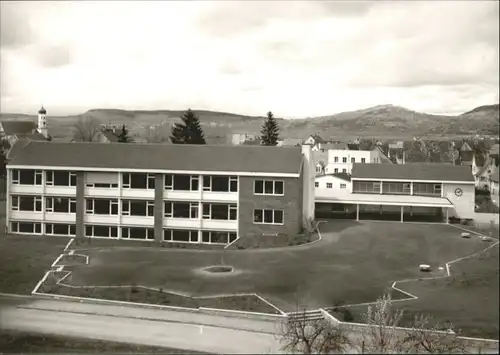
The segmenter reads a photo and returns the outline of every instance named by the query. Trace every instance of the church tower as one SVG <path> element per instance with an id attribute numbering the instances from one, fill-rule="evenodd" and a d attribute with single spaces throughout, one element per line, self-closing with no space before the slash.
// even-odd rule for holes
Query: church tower
<path id="1" fill-rule="evenodd" d="M 45 138 L 48 138 L 48 133 L 47 122 L 46 113 L 47 113 L 43 106 L 42 106 L 40 110 L 38 112 L 38 126 L 37 131 L 42 134 Z"/>

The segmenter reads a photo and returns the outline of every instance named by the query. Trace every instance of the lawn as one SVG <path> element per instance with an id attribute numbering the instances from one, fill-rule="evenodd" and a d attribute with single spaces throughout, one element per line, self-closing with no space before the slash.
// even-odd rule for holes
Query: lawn
<path id="1" fill-rule="evenodd" d="M 442 275 L 445 271 L 439 271 L 437 266 L 444 266 L 445 262 L 480 250 L 486 246 L 478 238 L 462 239 L 458 229 L 443 225 L 408 224 L 374 222 L 334 221 L 321 225 L 323 240 L 313 245 L 263 250 L 232 250 L 220 251 L 166 250 L 162 249 L 100 248 L 85 251 L 90 257 L 90 265 L 72 267 L 71 284 L 83 286 L 142 285 L 189 294 L 193 296 L 226 295 L 237 293 L 257 293 L 284 311 L 294 311 L 299 303 L 310 308 L 325 307 L 341 302 L 349 304 L 373 301 L 385 291 L 394 280 L 422 277 L 417 265 L 424 263 L 432 265 L 434 270 L 430 275 Z M 215 276 L 204 275 L 197 269 L 221 263 L 235 267 L 235 273 Z"/>
<path id="2" fill-rule="evenodd" d="M 137 354 L 202 354 L 204 353 L 159 347 L 137 345 L 89 339 L 62 336 L 58 335 L 33 333 L 8 330 L 0 330 L 0 349 L 6 353 L 44 353 L 48 354 L 65 353 L 102 353 Z"/>
<path id="3" fill-rule="evenodd" d="M 5 202 L 0 203 L 0 222 L 2 226 L 0 229 L 0 293 L 30 294 L 37 283 L 43 276 L 46 271 L 49 270 L 52 263 L 63 250 L 69 239 L 67 238 L 40 236 L 18 235 L 5 235 L 4 230 L 4 218 Z"/>

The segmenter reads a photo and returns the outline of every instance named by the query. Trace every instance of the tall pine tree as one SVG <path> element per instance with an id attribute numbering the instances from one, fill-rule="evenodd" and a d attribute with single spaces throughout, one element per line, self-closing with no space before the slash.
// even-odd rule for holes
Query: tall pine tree
<path id="1" fill-rule="evenodd" d="M 118 142 L 123 143 L 128 143 L 132 142 L 132 140 L 129 136 L 128 134 L 128 130 L 124 124 L 120 133 L 118 136 Z"/>
<path id="2" fill-rule="evenodd" d="M 190 109 L 187 110 L 181 118 L 182 122 L 180 123 L 175 123 L 174 127 L 172 127 L 172 134 L 170 137 L 172 143 L 177 144 L 206 144 L 206 143 L 203 131 L 201 127 L 199 119 L 194 112 Z"/>
<path id="3" fill-rule="evenodd" d="M 262 127 L 261 132 L 261 145 L 270 146 L 276 146 L 278 142 L 279 136 L 279 128 L 274 117 L 272 112 L 268 112 L 267 117 Z"/>

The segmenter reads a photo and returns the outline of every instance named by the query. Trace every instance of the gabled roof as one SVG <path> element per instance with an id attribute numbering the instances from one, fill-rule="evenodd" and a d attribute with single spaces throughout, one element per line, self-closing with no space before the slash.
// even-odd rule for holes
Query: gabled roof
<path id="1" fill-rule="evenodd" d="M 30 143 L 30 139 L 23 138 L 15 141 L 14 143 L 7 153 L 6 158 L 9 160 L 13 159 L 17 154 L 24 149 L 24 147 Z"/>
<path id="2" fill-rule="evenodd" d="M 109 142 L 118 142 L 119 138 L 117 134 L 109 130 L 102 130 L 101 133 Z"/>
<path id="3" fill-rule="evenodd" d="M 354 163 L 352 171 L 352 178 L 377 179 L 392 179 L 411 180 L 416 181 L 420 180 L 435 181 L 449 181 L 470 182 L 474 181 L 470 167 L 464 166 L 457 166 L 450 164 L 427 164 L 423 163 L 405 164 L 368 164 Z"/>
<path id="4" fill-rule="evenodd" d="M 321 149 L 328 150 L 347 150 L 348 148 L 347 144 L 345 143 L 326 143 L 321 145 Z"/>
<path id="5" fill-rule="evenodd" d="M 32 121 L 7 120 L 0 122 L 5 133 L 7 135 L 25 134 L 32 133 L 37 127 L 36 123 Z"/>
<path id="6" fill-rule="evenodd" d="M 378 154 L 380 158 L 382 164 L 394 164 L 394 162 L 384 153 L 382 148 L 378 145 L 374 147 L 372 151 L 376 151 Z"/>
<path id="7" fill-rule="evenodd" d="M 281 143 L 282 146 L 301 146 L 303 141 L 301 140 L 303 139 L 295 138 L 286 138 L 282 140 Z"/>
<path id="8" fill-rule="evenodd" d="M 335 177 L 345 181 L 350 182 L 351 180 L 351 175 L 347 173 L 339 172 L 341 173 L 336 173 L 320 174 L 316 176 L 316 178 L 329 177 Z"/>
<path id="9" fill-rule="evenodd" d="M 467 151 L 471 152 L 473 151 L 469 144 L 468 143 L 464 141 L 461 147 L 460 146 L 460 151 L 463 152 Z"/>
<path id="10" fill-rule="evenodd" d="M 313 134 L 315 135 L 310 135 L 310 137 L 312 137 L 315 141 L 317 143 L 325 143 L 325 140 L 317 134 Z"/>
<path id="11" fill-rule="evenodd" d="M 9 165 L 61 167 L 89 169 L 94 168 L 154 170 L 203 171 L 210 171 L 254 173 L 299 174 L 302 164 L 302 151 L 296 148 L 257 146 L 219 146 L 174 144 L 170 145 L 154 144 L 114 143 L 64 143 L 38 142 L 32 141 L 14 157 Z"/>

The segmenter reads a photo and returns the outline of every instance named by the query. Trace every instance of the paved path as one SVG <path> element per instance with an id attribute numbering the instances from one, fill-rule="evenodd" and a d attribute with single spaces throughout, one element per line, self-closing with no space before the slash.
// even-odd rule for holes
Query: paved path
<path id="1" fill-rule="evenodd" d="M 215 353 L 280 353 L 280 345 L 274 334 L 277 326 L 272 322 L 199 314 L 186 312 L 166 311 L 128 307 L 100 305 L 48 300 L 33 300 L 35 301 L 15 306 L 10 306 L 0 309 L 0 328 L 13 329 L 105 340 L 166 347 Z M 139 319 L 144 316 L 149 319 Z"/>

